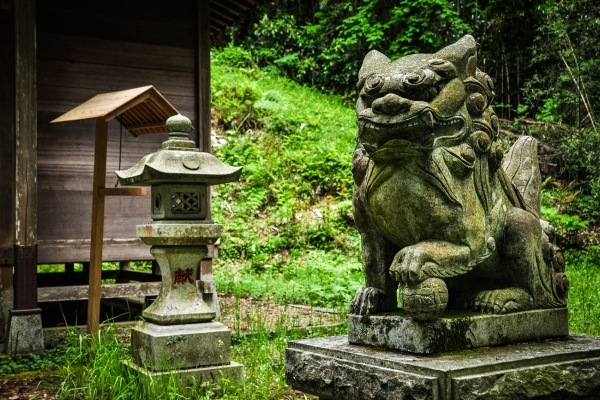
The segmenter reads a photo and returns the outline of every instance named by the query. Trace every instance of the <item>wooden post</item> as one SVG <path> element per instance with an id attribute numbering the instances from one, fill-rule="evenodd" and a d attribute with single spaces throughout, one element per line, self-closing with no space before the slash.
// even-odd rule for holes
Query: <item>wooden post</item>
<path id="1" fill-rule="evenodd" d="M 94 162 L 93 188 L 92 201 L 92 220 L 89 277 L 88 305 L 87 328 L 87 333 L 96 337 L 99 329 L 101 290 L 102 258 L 103 232 L 104 226 L 104 212 L 105 198 L 100 192 L 105 186 L 108 132 L 108 123 L 102 118 L 97 118 L 96 123 Z"/>
<path id="2" fill-rule="evenodd" d="M 210 106 L 210 0 L 198 0 L 198 116 L 199 144 L 200 150 L 210 154 L 211 151 L 211 128 L 210 121 L 211 117 Z M 212 283 L 212 258 L 206 258 L 200 262 L 200 279 L 203 283 L 206 277 L 211 277 Z M 211 208 L 212 204 L 209 186 L 208 190 L 207 207 L 208 207 L 206 218 L 211 220 L 212 216 Z M 208 299 L 205 295 L 205 301 L 216 304 L 213 308 L 219 316 L 217 295 L 215 290 L 214 298 Z"/>
<path id="3" fill-rule="evenodd" d="M 41 310 L 37 306 L 37 124 L 36 43 L 35 0 L 14 1 L 14 142 L 14 191 L 10 194 L 14 195 L 14 238 L 13 260 L 14 264 L 13 289 L 14 305 L 10 312 L 9 323 L 5 345 L 5 351 L 12 355 L 44 352 L 43 337 L 41 330 Z M 24 331 L 33 334 L 25 341 L 18 342 Z"/>
<path id="4" fill-rule="evenodd" d="M 2 82 L 0 86 L 0 141 L 0 269 L 0 340 L 4 338 L 6 324 L 8 323 L 8 310 L 13 309 L 13 267 L 14 259 L 13 252 L 15 225 L 15 181 L 15 44 L 14 5 L 10 1 L 9 4 L 1 3 L 4 7 L 0 7 L 0 78 Z"/>
<path id="5" fill-rule="evenodd" d="M 199 128 L 199 147 L 201 151 L 211 153 L 211 114 L 210 61 L 210 0 L 198 0 L 198 98 L 199 110 L 198 108 Z M 212 281 L 212 258 L 207 258 L 201 261 L 201 280 L 204 281 L 203 276 L 210 276 Z M 218 317 L 220 314 L 217 297 L 215 288 L 214 293 L 204 295 L 205 301 L 210 303 L 211 308 L 217 312 Z M 211 206 L 211 188 L 208 186 L 207 207 L 207 219 L 212 219 Z"/>
<path id="6" fill-rule="evenodd" d="M 37 306 L 37 118 L 36 59 L 35 12 L 35 0 L 15 1 L 15 145 L 15 199 L 14 262 L 15 268 L 14 281 L 14 313 L 27 313 L 42 312 Z"/>
<path id="7" fill-rule="evenodd" d="M 33 245 L 16 245 L 14 254 L 15 260 L 14 283 L 14 307 L 11 311 L 12 315 L 41 313 L 41 309 L 37 308 L 37 246 Z"/>
<path id="8" fill-rule="evenodd" d="M 201 151 L 211 153 L 211 104 L 210 81 L 210 0 L 198 0 L 198 102 L 198 111 L 199 147 Z"/>

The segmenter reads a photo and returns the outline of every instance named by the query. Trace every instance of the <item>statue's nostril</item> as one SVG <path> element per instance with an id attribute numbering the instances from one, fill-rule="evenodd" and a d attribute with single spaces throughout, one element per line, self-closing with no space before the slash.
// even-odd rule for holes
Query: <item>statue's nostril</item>
<path id="1" fill-rule="evenodd" d="M 387 94 L 387 95 L 374 101 L 372 107 L 374 112 L 380 114 L 394 115 L 402 112 L 407 110 L 410 106 L 410 101 L 399 96 L 394 94 Z"/>

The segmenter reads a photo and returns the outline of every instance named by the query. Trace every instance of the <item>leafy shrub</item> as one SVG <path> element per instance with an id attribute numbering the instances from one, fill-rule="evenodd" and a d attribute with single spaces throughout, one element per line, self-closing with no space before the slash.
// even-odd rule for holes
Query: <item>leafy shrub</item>
<path id="1" fill-rule="evenodd" d="M 556 228 L 560 231 L 570 232 L 578 230 L 584 228 L 588 225 L 590 221 L 586 220 L 582 221 L 578 215 L 573 215 L 563 214 L 559 213 L 557 209 L 553 207 L 549 207 L 541 206 L 542 218 L 547 221 Z"/>
<path id="2" fill-rule="evenodd" d="M 211 56 L 222 64 L 229 67 L 234 68 L 251 68 L 254 66 L 251 53 L 241 47 L 231 44 L 216 52 L 212 52 Z"/>

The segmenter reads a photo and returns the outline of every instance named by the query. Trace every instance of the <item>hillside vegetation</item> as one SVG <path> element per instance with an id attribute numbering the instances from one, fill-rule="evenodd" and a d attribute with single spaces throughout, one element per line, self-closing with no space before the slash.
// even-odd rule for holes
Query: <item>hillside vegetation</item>
<path id="1" fill-rule="evenodd" d="M 213 189 L 213 218 L 226 226 L 217 265 L 218 283 L 221 290 L 247 295 L 273 298 L 277 301 L 298 302 L 315 305 L 346 306 L 363 281 L 359 253 L 359 237 L 354 228 L 351 211 L 352 180 L 349 167 L 354 146 L 355 125 L 353 107 L 336 95 L 326 95 L 293 82 L 288 79 L 259 70 L 232 67 L 236 58 L 245 55 L 241 49 L 230 48 L 225 52 L 217 52 L 213 56 L 212 72 L 214 124 L 218 137 L 213 139 L 216 154 L 228 164 L 244 166 L 241 182 Z"/>

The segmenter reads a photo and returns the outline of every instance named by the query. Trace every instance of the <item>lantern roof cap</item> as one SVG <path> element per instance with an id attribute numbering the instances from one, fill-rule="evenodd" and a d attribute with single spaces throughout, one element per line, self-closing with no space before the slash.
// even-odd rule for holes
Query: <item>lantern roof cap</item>
<path id="1" fill-rule="evenodd" d="M 143 157 L 136 165 L 126 171 L 115 171 L 121 185 L 138 185 L 145 186 L 163 183 L 204 183 L 208 185 L 213 185 L 238 181 L 243 167 L 233 167 L 223 163 L 217 158 L 209 153 L 201 152 L 195 147 L 195 143 L 189 139 L 189 133 L 192 127 L 191 120 L 179 114 L 168 119 L 165 124 L 169 131 L 169 139 L 163 143 L 161 150 Z"/>

